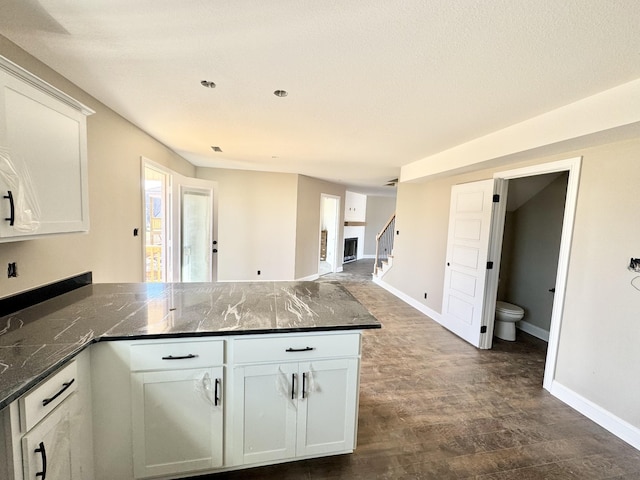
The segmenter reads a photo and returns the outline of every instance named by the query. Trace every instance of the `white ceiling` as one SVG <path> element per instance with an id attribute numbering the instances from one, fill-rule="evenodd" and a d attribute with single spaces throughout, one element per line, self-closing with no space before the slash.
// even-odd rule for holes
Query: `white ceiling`
<path id="1" fill-rule="evenodd" d="M 196 165 L 299 173 L 360 187 L 379 187 L 399 175 L 401 166 L 640 77 L 640 1 L 636 0 L 341 0 L 83 0 L 0 0 L 0 33 L 48 65 Z M 200 86 L 201 79 L 216 82 L 215 90 Z M 284 99 L 272 95 L 276 88 L 289 91 Z M 223 153 L 213 153 L 211 145 L 219 146 Z"/>

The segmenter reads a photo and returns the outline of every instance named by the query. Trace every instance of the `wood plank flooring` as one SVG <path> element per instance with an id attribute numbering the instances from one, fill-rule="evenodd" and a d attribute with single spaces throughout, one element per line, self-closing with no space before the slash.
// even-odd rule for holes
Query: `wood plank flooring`
<path id="1" fill-rule="evenodd" d="M 588 479 L 640 480 L 640 452 L 631 447 L 553 397 L 541 387 L 545 360 L 545 343 L 520 332 L 515 343 L 495 340 L 493 350 L 483 351 L 473 348 L 422 314 L 371 282 L 372 261 L 364 260 L 345 265 L 345 273 L 326 276 L 319 281 L 339 280 L 384 324 L 382 330 L 366 331 L 363 340 L 358 441 L 354 454 L 303 461 L 201 477 L 200 480 L 377 479 L 475 479 L 479 480 Z"/>

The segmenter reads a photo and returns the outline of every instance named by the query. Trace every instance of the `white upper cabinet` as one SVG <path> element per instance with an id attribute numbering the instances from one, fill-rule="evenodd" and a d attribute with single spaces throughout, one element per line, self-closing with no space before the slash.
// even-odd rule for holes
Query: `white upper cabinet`
<path id="1" fill-rule="evenodd" d="M 89 231 L 86 116 L 95 112 L 4 58 L 0 56 L 0 242 L 23 240 L 36 238 L 42 235 Z"/>
<path id="2" fill-rule="evenodd" d="M 356 193 L 350 191 L 346 191 L 345 200 L 345 211 L 344 222 L 365 222 L 366 218 L 366 203 L 367 199 L 366 195 Z"/>

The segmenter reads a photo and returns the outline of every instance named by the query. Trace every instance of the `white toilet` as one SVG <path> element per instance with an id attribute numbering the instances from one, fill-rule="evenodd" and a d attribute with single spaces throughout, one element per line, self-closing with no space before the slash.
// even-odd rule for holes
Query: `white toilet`
<path id="1" fill-rule="evenodd" d="M 524 316 L 524 309 L 516 305 L 501 301 L 497 301 L 495 315 L 494 336 L 501 339 L 509 341 L 515 341 L 516 337 L 516 330 L 515 323 L 521 320 Z"/>

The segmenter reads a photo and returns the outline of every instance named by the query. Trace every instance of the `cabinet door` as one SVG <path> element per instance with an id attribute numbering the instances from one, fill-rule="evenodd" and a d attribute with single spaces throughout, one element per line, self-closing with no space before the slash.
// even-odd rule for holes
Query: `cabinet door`
<path id="1" fill-rule="evenodd" d="M 0 145 L 4 147 L 0 153 L 0 162 L 3 173 L 0 177 L 0 238 L 23 237 L 46 234 L 87 231 L 89 218 L 88 213 L 86 142 L 86 119 L 83 113 L 58 99 L 12 76 L 0 71 L 0 122 L 3 126 L 0 130 Z"/>
<path id="2" fill-rule="evenodd" d="M 358 359 L 352 358 L 300 363 L 299 375 L 301 382 L 298 394 L 297 455 L 303 456 L 353 451 L 354 450 L 358 399 Z"/>
<path id="3" fill-rule="evenodd" d="M 31 479 L 45 478 L 49 480 L 66 480 L 80 478 L 72 472 L 72 446 L 71 439 L 70 406 L 74 398 L 70 397 L 53 411 L 43 420 L 22 438 L 24 479 Z"/>
<path id="4" fill-rule="evenodd" d="M 132 373 L 132 410 L 134 473 L 136 478 L 189 472 L 222 466 L 222 442 L 223 428 L 222 389 L 223 367 L 187 370 L 179 370 Z"/>
<path id="5" fill-rule="evenodd" d="M 242 453 L 235 458 L 237 463 L 250 464 L 295 457 L 296 427 L 296 399 L 298 388 L 298 362 L 287 364 L 254 365 L 235 368 L 234 397 L 239 405 L 234 405 L 234 450 Z"/>

